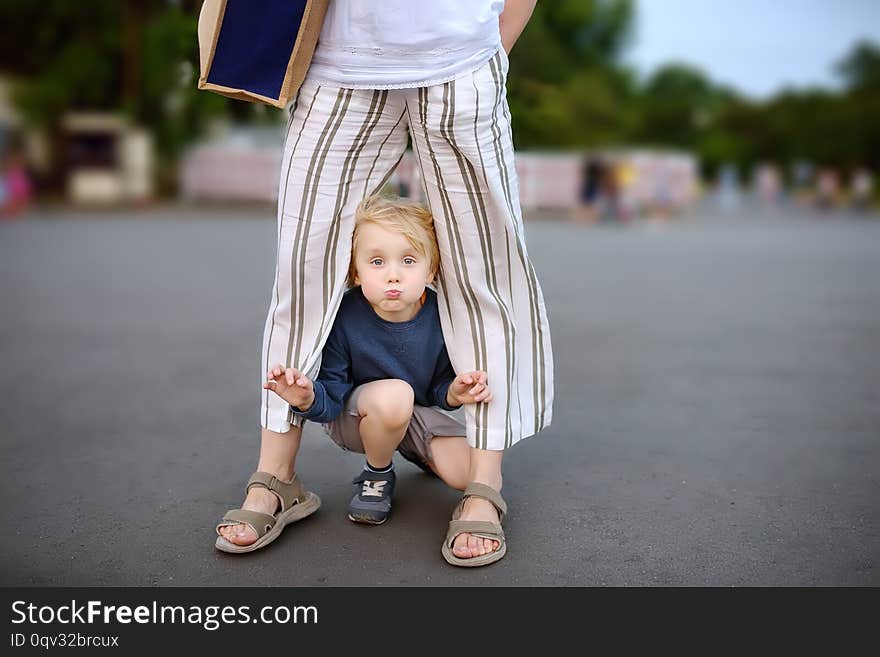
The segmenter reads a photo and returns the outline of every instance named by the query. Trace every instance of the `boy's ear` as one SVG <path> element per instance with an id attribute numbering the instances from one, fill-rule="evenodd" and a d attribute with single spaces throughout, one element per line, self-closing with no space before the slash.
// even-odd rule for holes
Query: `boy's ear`
<path id="1" fill-rule="evenodd" d="M 435 272 L 430 272 L 427 277 L 426 282 L 427 284 L 431 284 L 434 282 L 435 276 Z"/>

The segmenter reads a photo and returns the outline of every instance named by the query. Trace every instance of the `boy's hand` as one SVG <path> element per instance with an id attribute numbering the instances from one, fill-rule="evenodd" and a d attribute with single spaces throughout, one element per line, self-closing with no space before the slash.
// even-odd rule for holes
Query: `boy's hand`
<path id="1" fill-rule="evenodd" d="M 461 404 L 468 404 L 482 402 L 489 402 L 492 398 L 492 394 L 487 384 L 487 376 L 486 372 L 480 371 L 472 371 L 457 376 L 450 385 L 447 392 L 447 402 L 449 406 L 457 406 Z"/>
<path id="2" fill-rule="evenodd" d="M 313 383 L 306 376 L 294 368 L 285 368 L 278 363 L 267 372 L 267 380 L 263 385 L 263 389 L 272 390 L 291 405 L 296 407 L 303 411 L 308 411 L 315 399 Z"/>

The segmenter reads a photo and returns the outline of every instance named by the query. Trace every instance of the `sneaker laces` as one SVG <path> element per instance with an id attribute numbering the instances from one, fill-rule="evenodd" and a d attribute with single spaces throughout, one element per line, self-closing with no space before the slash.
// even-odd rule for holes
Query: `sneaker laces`
<path id="1" fill-rule="evenodd" d="M 388 482 L 387 480 L 363 480 L 363 487 L 361 495 L 364 497 L 384 497 L 384 489 Z"/>
<path id="2" fill-rule="evenodd" d="M 383 474 L 387 476 L 388 473 L 372 473 L 365 470 L 359 476 L 354 479 L 353 483 L 362 483 L 362 490 L 360 494 L 363 497 L 377 497 L 381 498 L 386 496 L 385 488 L 391 481 L 387 478 L 382 478 Z M 369 476 L 379 474 L 379 478 Z"/>

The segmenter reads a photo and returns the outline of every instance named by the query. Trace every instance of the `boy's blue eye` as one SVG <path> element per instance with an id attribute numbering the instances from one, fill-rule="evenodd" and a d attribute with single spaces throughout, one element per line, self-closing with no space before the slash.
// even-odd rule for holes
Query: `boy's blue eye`
<path id="1" fill-rule="evenodd" d="M 370 264 L 377 265 L 377 266 L 383 264 L 383 260 L 380 258 L 375 258 L 370 261 Z"/>
<path id="2" fill-rule="evenodd" d="M 404 259 L 404 263 L 407 264 L 415 264 L 415 262 L 416 262 L 414 258 L 409 258 L 409 257 Z"/>

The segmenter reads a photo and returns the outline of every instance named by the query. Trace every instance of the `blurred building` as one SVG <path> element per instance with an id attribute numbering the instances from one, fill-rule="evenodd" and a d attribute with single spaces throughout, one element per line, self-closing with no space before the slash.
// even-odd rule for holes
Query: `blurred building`
<path id="1" fill-rule="evenodd" d="M 192 200 L 276 202 L 282 151 L 281 136 L 278 129 L 272 126 L 237 128 L 222 131 L 215 137 L 190 147 L 184 155 L 180 169 L 180 190 L 185 199 Z M 699 188 L 697 159 L 693 155 L 685 152 L 636 149 L 617 149 L 592 153 L 587 156 L 600 157 L 613 171 L 620 204 L 633 214 L 661 211 L 675 213 L 687 208 L 696 200 Z M 584 154 L 579 152 L 555 152 L 519 151 L 516 156 L 520 200 L 525 209 L 569 210 L 580 205 Z M 387 186 L 387 191 L 425 201 L 419 169 L 413 153 L 407 150 Z"/>
<path id="2" fill-rule="evenodd" d="M 180 179 L 180 192 L 183 198 L 190 200 L 274 202 L 277 198 L 279 175 L 282 153 L 281 135 L 278 127 L 262 127 L 254 126 L 215 130 L 215 136 L 193 145 L 184 153 L 179 171 Z"/>
<path id="3" fill-rule="evenodd" d="M 59 181 L 64 194 L 72 203 L 94 205 L 146 202 L 154 197 L 154 138 L 146 129 L 130 124 L 121 114 L 98 112 L 70 112 L 62 116 L 60 124 L 60 139 L 54 144 L 47 130 L 28 126 L 21 119 L 10 100 L 11 79 L 0 77 L 0 163 L 9 156 L 20 157 L 25 162 L 28 174 L 39 183 L 50 179 Z"/>
<path id="4" fill-rule="evenodd" d="M 146 130 L 132 125 L 120 115 L 109 113 L 92 113 L 78 112 L 65 115 L 62 120 L 63 140 L 63 161 L 62 166 L 67 197 L 74 203 L 94 205 L 147 202 L 154 195 L 153 171 L 154 150 L 152 137 Z"/>

